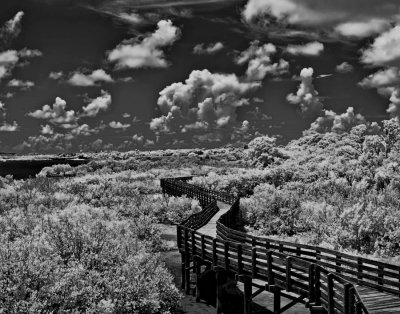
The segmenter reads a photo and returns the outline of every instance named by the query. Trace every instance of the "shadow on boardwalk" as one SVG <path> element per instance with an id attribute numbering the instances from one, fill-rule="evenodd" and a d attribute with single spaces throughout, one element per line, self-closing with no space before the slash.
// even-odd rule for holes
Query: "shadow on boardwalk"
<path id="1" fill-rule="evenodd" d="M 181 281 L 181 256 L 177 248 L 176 237 L 176 226 L 166 225 L 161 225 L 162 231 L 162 238 L 165 240 L 170 242 L 170 246 L 175 249 L 164 253 L 163 254 L 164 260 L 167 266 L 167 267 L 174 277 L 175 286 L 180 287 Z M 197 303 L 194 296 L 188 295 L 185 294 L 181 302 L 181 308 L 179 313 L 198 314 L 215 314 L 217 309 L 202 302 Z M 272 309 L 273 307 L 273 295 L 269 293 L 265 292 L 253 299 L 253 301 L 262 307 Z M 285 312 L 288 314 L 309 314 L 309 311 L 300 304 Z M 282 298 L 282 305 L 286 305 L 290 300 Z M 252 311 L 255 313 L 271 313 L 273 312 L 263 310 L 265 311 Z M 243 290 L 242 286 L 239 282 L 239 288 Z"/>

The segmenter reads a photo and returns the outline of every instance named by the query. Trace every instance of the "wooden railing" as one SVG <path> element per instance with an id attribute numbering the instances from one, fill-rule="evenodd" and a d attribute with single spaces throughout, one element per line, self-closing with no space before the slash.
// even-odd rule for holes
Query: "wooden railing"
<path id="1" fill-rule="evenodd" d="M 178 246 L 183 256 L 183 284 L 188 290 L 190 262 L 199 259 L 217 267 L 234 272 L 238 275 L 261 280 L 268 283 L 266 287 L 259 287 L 272 292 L 283 290 L 299 295 L 299 299 L 307 299 L 306 303 L 310 308 L 311 312 L 344 313 L 348 314 L 357 313 L 369 313 L 361 298 L 356 285 L 361 285 L 398 296 L 400 295 L 400 267 L 319 247 L 253 236 L 230 228 L 234 223 L 239 207 L 240 199 L 225 193 L 221 193 L 186 183 L 175 178 L 161 179 L 161 185 L 164 193 L 177 196 L 185 195 L 199 199 L 204 209 L 201 213 L 192 216 L 183 223 L 177 227 Z M 229 211 L 220 217 L 217 223 L 217 238 L 198 233 L 196 230 L 207 223 L 217 210 L 216 199 L 232 205 Z M 283 312 L 284 308 L 278 310 Z"/>

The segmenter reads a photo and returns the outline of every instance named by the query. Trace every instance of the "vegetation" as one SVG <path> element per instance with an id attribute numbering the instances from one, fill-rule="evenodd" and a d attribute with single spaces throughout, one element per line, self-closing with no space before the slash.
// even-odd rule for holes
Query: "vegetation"
<path id="1" fill-rule="evenodd" d="M 2 178 L 0 184 L 0 307 L 4 313 L 48 313 L 52 312 L 119 313 L 168 313 L 177 308 L 180 295 L 158 253 L 166 248 L 161 239 L 158 222 L 169 222 L 178 223 L 189 215 L 199 210 L 198 203 L 186 198 L 170 198 L 161 196 L 158 178 L 165 175 L 162 170 L 144 173 L 129 171 L 114 173 L 103 167 L 101 171 L 73 178 L 57 179 L 41 176 L 23 181 Z M 45 174 L 52 169 L 44 169 Z M 55 171 L 61 167 L 55 166 Z"/>
<path id="2" fill-rule="evenodd" d="M 103 313 L 171 313 L 178 307 L 180 295 L 161 259 L 160 252 L 168 248 L 161 239 L 159 223 L 177 224 L 201 209 L 197 201 L 184 197 L 168 197 L 161 194 L 159 183 L 160 177 L 197 175 L 189 182 L 241 196 L 241 213 L 248 231 L 257 234 L 366 254 L 373 254 L 381 258 L 395 258 L 400 255 L 400 129 L 396 120 L 384 121 L 382 131 L 371 130 L 367 125 L 359 125 L 346 132 L 320 134 L 312 131 L 285 146 L 278 146 L 274 139 L 267 137 L 256 138 L 244 149 L 223 149 L 211 151 L 165 151 L 161 153 L 115 153 L 94 158 L 90 163 L 73 168 L 63 164 L 44 169 L 35 179 L 14 180 L 10 177 L 0 178 L 0 307 L 4 313 L 68 312 Z"/>
<path id="3" fill-rule="evenodd" d="M 246 197 L 241 200 L 242 215 L 249 231 L 266 236 L 274 236 L 288 240 L 331 247 L 340 250 L 350 250 L 365 254 L 372 254 L 382 257 L 395 257 L 400 255 L 400 130 L 397 120 L 384 121 L 382 131 L 372 130 L 365 125 L 358 125 L 348 132 L 336 133 L 331 132 L 323 134 L 311 132 L 283 147 L 278 147 L 274 141 L 267 137 L 258 138 L 249 143 L 246 154 L 250 162 L 258 167 L 257 169 L 233 169 L 225 173 L 211 173 L 204 177 L 193 179 L 193 183 L 234 193 Z"/>

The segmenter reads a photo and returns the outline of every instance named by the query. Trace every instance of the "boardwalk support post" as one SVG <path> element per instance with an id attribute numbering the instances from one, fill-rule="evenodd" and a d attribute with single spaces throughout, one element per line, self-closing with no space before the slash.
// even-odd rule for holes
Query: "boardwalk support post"
<path id="1" fill-rule="evenodd" d="M 194 262 L 195 263 L 196 281 L 196 302 L 200 302 L 200 290 L 199 281 L 201 270 L 201 263 L 200 259 L 196 258 Z"/>
<path id="2" fill-rule="evenodd" d="M 281 313 L 281 289 L 278 287 L 277 286 L 273 286 L 272 288 L 274 296 L 274 311 L 273 313 L 277 314 Z"/>
<path id="3" fill-rule="evenodd" d="M 252 278 L 248 276 L 239 276 L 242 278 L 240 278 L 244 285 L 244 314 L 251 314 L 252 312 Z"/>
<path id="4" fill-rule="evenodd" d="M 222 312 L 222 306 L 220 298 L 220 287 L 222 283 L 222 273 L 224 270 L 223 268 L 219 267 L 214 267 L 214 269 L 216 277 L 216 304 L 217 314 L 221 314 Z"/>

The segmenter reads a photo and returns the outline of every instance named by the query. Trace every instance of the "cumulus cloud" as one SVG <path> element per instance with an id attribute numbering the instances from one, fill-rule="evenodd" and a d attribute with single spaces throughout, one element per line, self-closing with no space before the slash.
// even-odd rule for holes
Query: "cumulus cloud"
<path id="1" fill-rule="evenodd" d="M 394 89 L 390 97 L 390 103 L 388 108 L 387 111 L 392 117 L 396 117 L 399 118 L 400 116 L 400 90 L 399 88 L 395 88 L 397 89 Z"/>
<path id="2" fill-rule="evenodd" d="M 340 12 L 332 10 L 331 12 L 324 10 L 323 5 L 318 5 L 318 1 L 314 1 L 313 5 L 308 5 L 310 1 L 278 0 L 280 1 L 272 0 L 249 0 L 245 7 L 243 14 L 245 20 L 250 21 L 263 16 L 270 16 L 275 18 L 280 21 L 284 21 L 290 24 L 305 25 L 313 25 L 331 22 L 337 20 L 344 15 Z"/>
<path id="3" fill-rule="evenodd" d="M 350 64 L 347 62 L 342 62 L 342 63 L 336 66 L 336 72 L 344 74 L 345 73 L 349 73 L 353 71 L 354 69 L 354 67 Z"/>
<path id="4" fill-rule="evenodd" d="M 12 69 L 15 67 L 19 60 L 18 52 L 14 50 L 7 50 L 9 51 L 0 52 L 0 80 L 5 77 L 9 75 Z"/>
<path id="5" fill-rule="evenodd" d="M 0 124 L 0 132 L 14 132 L 18 130 L 19 128 L 19 126 L 17 122 L 15 120 L 12 124 L 6 123 L 8 122 L 2 122 L 4 123 Z"/>
<path id="6" fill-rule="evenodd" d="M 0 102 L 0 132 L 14 132 L 18 130 L 19 130 L 19 126 L 17 122 L 15 121 L 14 120 L 11 124 L 7 122 L 7 111 L 4 103 Z"/>
<path id="7" fill-rule="evenodd" d="M 248 49 L 242 52 L 235 61 L 240 65 L 248 63 L 246 74 L 247 79 L 251 81 L 261 81 L 268 75 L 278 76 L 288 72 L 289 67 L 289 63 L 282 59 L 274 63 L 271 58 L 277 51 L 276 46 L 270 43 L 265 44 L 260 47 L 259 41 L 253 41 Z"/>
<path id="8" fill-rule="evenodd" d="M 112 82 L 114 81 L 110 75 L 106 73 L 103 69 L 97 69 L 99 70 L 95 70 L 90 74 L 85 74 L 78 72 L 73 73 L 73 74 L 68 81 L 69 84 L 76 86 L 83 86 L 85 87 L 90 86 L 94 86 L 99 82 Z M 53 78 L 62 77 L 57 74 L 58 73 L 53 73 Z"/>
<path id="9" fill-rule="evenodd" d="M 57 80 L 63 77 L 63 72 L 59 71 L 61 72 L 52 72 L 49 74 L 49 78 L 55 80 Z"/>
<path id="10" fill-rule="evenodd" d="M 373 43 L 368 48 L 364 50 L 360 60 L 364 63 L 377 66 L 399 64 L 400 58 L 400 49 L 398 49 L 400 42 L 400 26 L 398 25 L 383 33 L 375 39 Z"/>
<path id="11" fill-rule="evenodd" d="M 377 88 L 377 89 L 385 87 L 390 87 L 395 86 L 400 84 L 400 72 L 399 68 L 395 67 L 390 67 L 378 71 L 378 72 L 372 74 L 365 78 L 359 83 L 362 87 L 371 88 Z"/>
<path id="12" fill-rule="evenodd" d="M 164 68 L 168 66 L 168 62 L 166 61 L 164 52 L 162 48 L 172 45 L 180 36 L 180 32 L 179 28 L 175 27 L 170 20 L 162 20 L 157 23 L 157 28 L 154 33 L 150 34 L 141 41 L 136 39 L 126 42 L 120 44 L 108 54 L 108 60 L 111 62 L 116 63 L 117 68 L 141 68 L 145 67 Z"/>
<path id="13" fill-rule="evenodd" d="M 389 20 L 373 18 L 367 21 L 349 22 L 340 24 L 335 27 L 335 30 L 341 35 L 347 37 L 366 38 L 380 33 L 390 28 L 390 24 Z"/>
<path id="14" fill-rule="evenodd" d="M 303 68 L 300 74 L 301 83 L 296 94 L 290 94 L 286 97 L 289 103 L 299 105 L 302 113 L 307 114 L 319 114 L 323 108 L 323 105 L 313 84 L 313 75 L 314 71 L 313 68 Z"/>
<path id="15" fill-rule="evenodd" d="M 78 117 L 77 113 L 73 110 L 66 110 L 67 102 L 58 96 L 52 106 L 44 105 L 42 108 L 27 114 L 31 117 L 38 119 L 46 120 L 53 124 L 58 126 L 62 128 L 68 129 L 73 128 L 77 126 Z"/>
<path id="16" fill-rule="evenodd" d="M 46 124 L 47 125 L 41 125 L 41 128 L 40 133 L 44 135 L 52 135 L 54 134 L 54 130 L 50 125 Z"/>
<path id="17" fill-rule="evenodd" d="M 95 117 L 101 111 L 106 111 L 110 107 L 112 100 L 112 98 L 110 94 L 103 90 L 101 92 L 101 96 L 91 100 L 89 104 L 87 106 L 83 107 L 84 115 L 90 117 Z"/>
<path id="18" fill-rule="evenodd" d="M 339 133 L 349 132 L 353 127 L 358 125 L 367 123 L 366 119 L 360 114 L 354 114 L 354 107 L 349 107 L 344 114 L 338 114 L 333 111 L 329 110 L 325 110 L 323 116 L 319 117 L 313 122 L 308 130 L 303 133 L 307 134 L 315 132 L 320 133 L 325 133 L 330 132 Z"/>
<path id="19" fill-rule="evenodd" d="M 237 108 L 247 105 L 249 101 L 245 96 L 252 91 L 261 85 L 256 82 L 241 82 L 237 76 L 233 74 L 226 74 L 212 73 L 206 69 L 202 71 L 193 71 L 189 76 L 184 83 L 174 83 L 161 91 L 158 101 L 158 105 L 163 115 L 152 120 L 150 124 L 151 129 L 160 133 L 193 132 L 197 130 L 213 130 L 230 126 L 235 125 L 237 116 L 236 112 Z"/>
<path id="20" fill-rule="evenodd" d="M 193 52 L 194 54 L 203 55 L 211 55 L 216 53 L 222 50 L 224 47 L 223 43 L 219 42 L 215 42 L 217 43 L 211 43 L 208 45 L 206 45 L 202 43 L 197 45 L 193 48 Z"/>
<path id="21" fill-rule="evenodd" d="M 144 141 L 144 136 L 142 135 L 134 134 L 132 137 L 132 141 L 135 143 L 142 144 Z"/>
<path id="22" fill-rule="evenodd" d="M 10 80 L 8 83 L 9 88 L 10 87 L 19 88 L 25 90 L 27 90 L 35 86 L 35 83 L 31 81 L 25 81 L 14 79 Z"/>
<path id="23" fill-rule="evenodd" d="M 319 56 L 324 50 L 324 46 L 322 43 L 318 42 L 313 42 L 303 45 L 289 45 L 286 49 L 286 50 L 289 54 L 296 55 L 317 56 Z"/>
<path id="24" fill-rule="evenodd" d="M 21 22 L 24 15 L 24 11 L 19 11 L 13 18 L 6 22 L 4 26 L 0 29 L 0 42 L 1 40 L 3 46 L 6 47 L 11 43 L 11 41 L 19 35 L 21 31 Z"/>
<path id="25" fill-rule="evenodd" d="M 0 81 L 5 77 L 10 75 L 11 72 L 22 58 L 25 63 L 27 59 L 39 56 L 41 56 L 41 52 L 35 50 L 23 49 L 19 51 L 13 50 L 8 50 L 1 52 L 0 53 Z"/>
<path id="26" fill-rule="evenodd" d="M 398 0 L 354 0 L 350 1 L 346 0 L 327 1 L 315 0 L 248 0 L 248 1 L 242 13 L 244 20 L 251 24 L 255 23 L 267 27 L 269 32 L 274 31 L 273 27 L 277 25 L 284 30 L 280 35 L 291 36 L 298 36 L 299 34 L 313 38 L 321 38 L 343 36 L 357 40 L 377 34 L 383 31 L 393 22 L 398 20 Z"/>
<path id="27" fill-rule="evenodd" d="M 127 123 L 125 123 L 125 124 L 118 121 L 119 122 L 113 121 L 112 120 L 109 124 L 110 127 L 114 129 L 125 130 L 131 126 L 131 124 Z"/>

